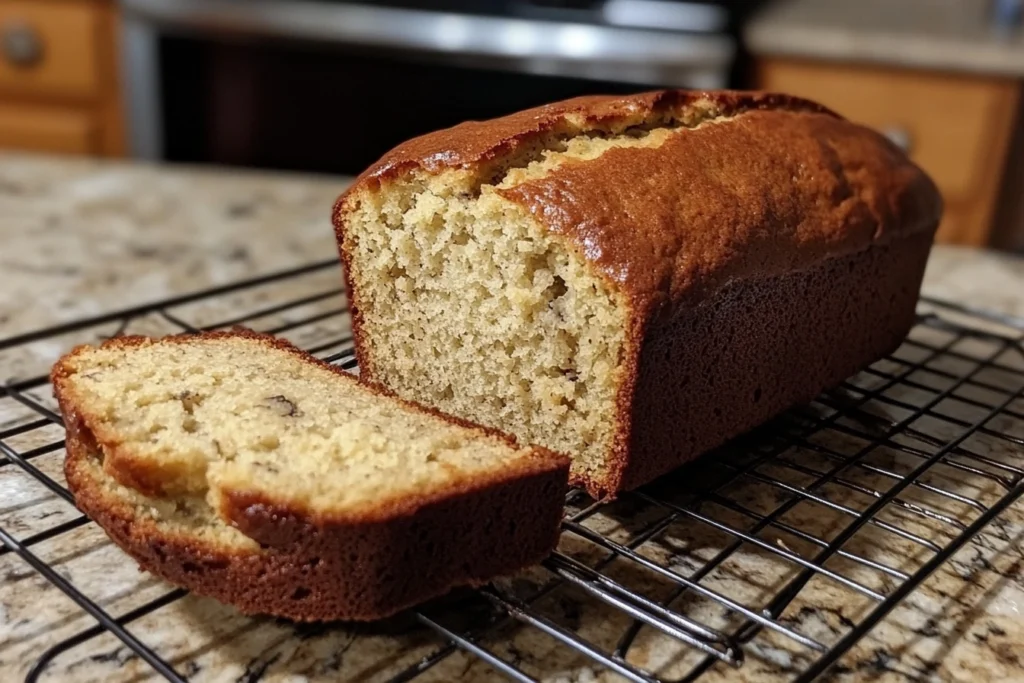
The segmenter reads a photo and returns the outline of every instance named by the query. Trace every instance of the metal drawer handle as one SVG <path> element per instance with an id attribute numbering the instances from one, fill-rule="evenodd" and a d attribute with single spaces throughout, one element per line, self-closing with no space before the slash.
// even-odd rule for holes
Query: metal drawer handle
<path id="1" fill-rule="evenodd" d="M 40 61 L 43 55 L 43 44 L 39 32 L 29 24 L 18 21 L 6 23 L 0 30 L 0 42 L 5 60 L 15 66 L 25 68 L 33 66 Z"/>
<path id="2" fill-rule="evenodd" d="M 904 152 L 910 154 L 912 150 L 912 137 L 909 131 L 905 127 L 899 126 L 886 126 L 881 131 L 881 133 Z"/>

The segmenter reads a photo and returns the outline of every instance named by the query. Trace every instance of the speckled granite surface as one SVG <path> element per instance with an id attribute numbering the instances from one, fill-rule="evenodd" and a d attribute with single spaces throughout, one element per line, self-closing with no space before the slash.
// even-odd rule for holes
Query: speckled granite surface
<path id="1" fill-rule="evenodd" d="M 0 156 L 0 339 L 67 321 L 334 257 L 328 213 L 342 179 L 141 167 Z M 765 481 L 807 488 L 816 473 L 863 450 L 868 415 L 846 433 L 819 434 L 718 491 L 719 502 L 693 507 L 691 491 L 712 489 L 773 445 L 773 431 L 669 477 L 650 490 L 679 508 L 664 507 L 632 494 L 591 514 L 585 498 L 570 505 L 582 528 L 635 548 L 637 560 L 616 559 L 603 569 L 612 579 L 713 629 L 730 632 L 744 620 L 723 598 L 761 610 L 830 539 L 893 482 L 885 472 L 906 473 L 922 459 L 894 446 L 873 448 L 837 482 L 813 489 L 826 503 L 794 499 L 791 491 Z M 968 499 L 992 504 L 1013 467 L 1024 466 L 1024 399 L 1018 397 L 1006 411 L 959 445 L 971 456 L 934 469 L 854 536 L 825 566 L 844 580 L 815 575 L 773 624 L 743 646 L 745 661 L 739 668 L 712 661 L 704 680 L 789 680 L 815 657 L 807 643 L 831 646 L 870 611 L 877 595 L 887 595 L 980 513 Z M 1024 680 L 1024 502 L 1020 500 L 842 658 L 832 675 L 841 680 Z M 409 616 L 370 626 L 302 626 L 244 616 L 204 598 L 186 595 L 133 620 L 129 629 L 191 681 L 380 681 L 438 651 L 442 640 Z M 108 633 L 57 648 L 96 623 L 15 554 L 0 550 L 0 680 L 22 680 L 43 657 L 40 681 L 159 681 L 150 666 Z M 102 608 L 119 616 L 172 592 L 170 586 L 141 572 L 92 524 L 18 466 L 0 461 L 0 528 L 23 542 L 42 533 L 30 549 Z M 153 334 L 180 331 L 180 320 L 199 327 L 263 311 L 253 326 L 281 332 L 324 356 L 344 352 L 350 345 L 336 265 L 330 264 L 294 277 L 134 317 L 124 329 Z M 958 357 L 943 356 L 915 374 L 920 386 L 886 390 L 892 401 L 867 408 L 888 422 L 908 416 L 903 406 L 931 406 L 933 414 L 916 418 L 911 426 L 942 444 L 962 433 L 953 419 L 968 423 L 979 418 L 977 405 L 1024 388 L 1024 350 L 981 338 L 957 343 Z M 930 263 L 925 292 L 1024 317 L 1024 261 L 970 250 L 937 248 Z M 621 680 L 535 628 L 519 623 L 483 637 L 482 645 L 529 674 L 547 681 Z M 602 650 L 611 652 L 630 626 L 630 618 L 579 588 L 559 587 L 534 604 L 539 613 Z M 70 344 L 116 333 L 124 324 L 115 320 L 13 348 L 0 344 L 0 382 L 28 382 L 24 395 L 52 407 L 48 385 L 32 382 Z M 9 397 L 0 397 L 0 442 L 61 484 L 61 432 Z M 671 679 L 691 671 L 704 655 L 655 629 L 643 628 L 626 652 L 624 662 Z M 443 658 L 422 681 L 501 681 L 495 670 L 472 655 L 459 653 Z M 424 612 L 451 629 L 480 620 L 487 612 L 482 600 L 457 596 Z M 559 550 L 579 562 L 597 566 L 607 554 L 580 535 L 566 532 Z M 907 363 L 922 361 L 949 336 L 926 328 L 896 355 Z M 500 589 L 520 597 L 553 577 L 551 570 L 540 568 L 499 584 Z M 700 518 L 752 534 L 767 546 L 744 543 L 716 568 L 704 574 L 706 562 L 731 546 L 736 536 Z M 981 383 L 942 397 L 954 377 L 973 370 Z M 786 505 L 778 526 L 757 530 L 756 519 Z M 936 443 L 911 439 L 901 445 L 931 454 Z M 885 375 L 862 375 L 852 385 L 877 387 Z M 680 576 L 697 583 L 681 597 L 669 600 L 679 585 Z M 1003 370 L 967 360 L 997 354 Z M 881 372 L 899 372 L 899 361 L 877 365 Z M 278 311 L 277 305 L 298 299 L 303 305 Z"/>
<path id="2" fill-rule="evenodd" d="M 4 337 L 58 322 L 135 305 L 236 280 L 247 275 L 274 271 L 336 256 L 328 219 L 331 203 L 345 183 L 339 179 L 248 173 L 226 174 L 196 169 L 164 170 L 156 167 L 108 165 L 90 161 L 71 161 L 0 155 L 0 208 L 2 243 L 0 247 L 0 327 Z"/>
<path id="3" fill-rule="evenodd" d="M 754 54 L 841 60 L 1016 77 L 1024 76 L 1024 27 L 1005 30 L 993 29 L 988 20 L 989 1 L 985 0 L 861 0 L 855 2 L 839 2 L 832 0 L 772 0 L 744 28 L 744 40 Z"/>

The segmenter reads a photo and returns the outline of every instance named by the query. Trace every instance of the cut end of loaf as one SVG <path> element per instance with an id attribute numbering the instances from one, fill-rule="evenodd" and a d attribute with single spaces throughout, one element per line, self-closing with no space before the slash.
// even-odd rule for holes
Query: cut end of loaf
<path id="1" fill-rule="evenodd" d="M 518 207 L 504 200 L 495 184 L 468 191 L 472 178 L 456 173 L 398 183 L 381 192 L 360 194 L 354 210 L 345 217 L 348 276 L 354 285 L 361 372 L 406 398 L 431 405 L 445 412 L 513 434 L 524 443 L 535 443 L 572 456 L 576 479 L 605 479 L 611 472 L 604 458 L 615 440 L 616 403 L 625 333 L 624 310 L 608 283 L 588 270 L 581 259 Z M 514 172 L 522 176 L 556 160 L 546 157 Z"/>

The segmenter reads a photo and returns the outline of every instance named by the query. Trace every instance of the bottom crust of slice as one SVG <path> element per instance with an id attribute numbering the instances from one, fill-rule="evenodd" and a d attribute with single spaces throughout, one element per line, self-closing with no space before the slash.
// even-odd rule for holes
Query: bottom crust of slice
<path id="1" fill-rule="evenodd" d="M 546 557 L 557 543 L 567 469 L 546 464 L 479 488 L 454 492 L 447 498 L 429 503 L 413 513 L 368 523 L 319 523 L 264 500 L 236 496 L 232 518 L 249 520 L 253 529 L 261 529 L 254 540 L 226 524 L 200 535 L 145 512 L 145 497 L 121 486 L 104 471 L 98 449 L 76 414 L 65 414 L 68 429 L 65 474 L 79 508 L 105 530 L 112 540 L 139 563 L 141 568 L 194 592 L 234 605 L 244 613 L 274 615 L 297 621 L 378 620 L 442 594 L 457 586 L 476 586 L 532 565 Z"/>

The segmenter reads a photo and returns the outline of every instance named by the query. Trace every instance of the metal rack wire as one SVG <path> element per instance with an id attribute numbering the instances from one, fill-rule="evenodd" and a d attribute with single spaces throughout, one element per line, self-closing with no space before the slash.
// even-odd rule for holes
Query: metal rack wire
<path id="1" fill-rule="evenodd" d="M 140 574 L 121 571 L 126 562 L 89 520 L 76 511 L 60 470 L 63 451 L 61 420 L 50 397 L 46 369 L 71 344 L 123 333 L 159 334 L 243 325 L 289 337 L 315 354 L 350 370 L 356 367 L 336 262 L 325 262 L 0 340 L 0 364 L 17 372 L 0 386 L 0 491 L 16 492 L 0 503 L 0 594 L 11 595 L 16 581 L 31 581 L 43 598 L 58 593 L 71 600 L 52 615 L 35 615 L 29 603 L 12 637 L 25 681 L 38 681 L 62 667 L 97 667 L 104 679 L 216 680 L 216 672 L 245 665 L 230 677 L 250 682 L 293 666 L 330 678 L 393 680 L 541 680 L 572 669 L 610 672 L 631 681 L 685 681 L 753 666 L 765 677 L 809 681 L 867 643 L 873 630 L 895 610 L 905 608 L 927 577 L 952 566 L 962 549 L 989 545 L 999 517 L 1024 493 L 1024 323 L 924 299 L 916 326 L 901 349 L 832 391 L 668 477 L 612 503 L 595 502 L 577 490 L 568 494 L 560 549 L 533 572 L 424 606 L 380 627 L 340 625 L 300 626 L 243 617 Z M 213 629 L 197 643 L 159 635 L 200 632 Z M 197 611 L 215 612 L 221 621 L 196 618 Z"/>

